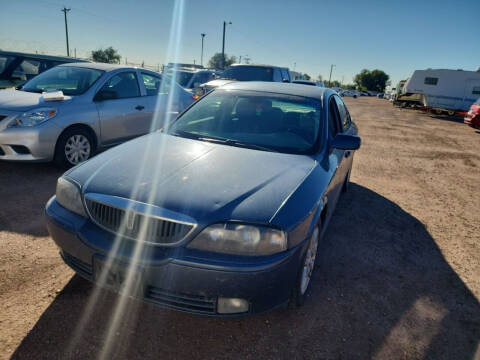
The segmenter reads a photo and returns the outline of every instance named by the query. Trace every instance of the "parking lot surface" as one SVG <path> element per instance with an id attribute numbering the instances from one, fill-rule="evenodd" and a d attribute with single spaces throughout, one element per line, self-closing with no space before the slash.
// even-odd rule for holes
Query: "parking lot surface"
<path id="1" fill-rule="evenodd" d="M 162 309 L 129 299 L 126 311 L 120 315 L 120 325 L 113 335 L 112 358 L 145 359 L 201 358 L 292 359 L 480 359 L 480 193 L 478 184 L 480 179 L 480 133 L 454 119 L 430 116 L 413 110 L 395 108 L 387 101 L 375 98 L 350 99 L 345 100 L 362 136 L 362 147 L 356 154 L 349 192 L 342 197 L 319 249 L 319 258 L 310 296 L 304 307 L 287 309 L 243 319 L 220 319 L 195 316 Z M 0 163 L 0 359 L 91 359 L 101 356 L 117 296 L 102 290 L 92 310 L 84 311 L 94 287 L 74 274 L 61 260 L 45 228 L 43 206 L 55 190 L 56 179 L 62 172 L 50 165 Z"/>

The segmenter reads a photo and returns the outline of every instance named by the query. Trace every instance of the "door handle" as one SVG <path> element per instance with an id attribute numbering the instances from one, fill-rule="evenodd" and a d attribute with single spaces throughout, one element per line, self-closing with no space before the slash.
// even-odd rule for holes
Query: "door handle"
<path id="1" fill-rule="evenodd" d="M 134 108 L 139 111 L 140 111 L 144 109 L 144 106 L 140 105 L 138 105 Z"/>
<path id="2" fill-rule="evenodd" d="M 351 151 L 345 151 L 345 158 L 347 158 L 351 155 Z"/>

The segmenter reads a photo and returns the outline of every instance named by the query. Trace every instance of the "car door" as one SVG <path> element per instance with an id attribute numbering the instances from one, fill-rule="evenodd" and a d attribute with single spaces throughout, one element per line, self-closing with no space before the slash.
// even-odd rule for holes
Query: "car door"
<path id="1" fill-rule="evenodd" d="M 121 142 L 145 133 L 145 129 L 149 129 L 151 120 L 152 113 L 147 111 L 148 102 L 146 96 L 142 96 L 136 72 L 132 70 L 115 73 L 110 77 L 96 95 L 94 99 L 96 104 L 100 123 L 102 145 L 108 145 Z"/>
<path id="2" fill-rule="evenodd" d="M 327 191 L 327 195 L 328 207 L 327 205 L 328 217 L 332 214 L 340 194 L 344 179 L 343 169 L 344 151 L 339 149 L 331 148 L 330 144 L 332 143 L 338 133 L 342 133 L 342 129 L 340 119 L 340 114 L 338 110 L 337 103 L 334 95 L 332 95 L 328 102 L 328 136 L 329 148 L 328 157 L 329 171 L 331 178 L 330 184 L 328 186 Z"/>
<path id="3" fill-rule="evenodd" d="M 356 135 L 356 130 L 352 125 L 352 121 L 349 113 L 347 108 L 342 99 L 338 96 L 334 94 L 334 97 L 338 110 L 340 121 L 340 128 L 342 133 L 350 135 Z M 340 173 L 342 178 L 345 179 L 348 175 L 351 169 L 353 160 L 353 151 L 347 150 L 343 152 L 343 157 L 342 161 L 340 165 Z"/>
<path id="4" fill-rule="evenodd" d="M 168 121 L 173 121 L 179 113 L 185 109 L 193 100 L 192 95 L 175 82 L 172 82 L 172 78 L 167 77 L 165 82 L 161 75 L 154 74 L 149 72 L 141 72 L 141 76 L 146 92 L 146 96 L 148 103 L 148 109 L 153 113 L 153 124 L 151 128 L 151 131 L 157 130 L 163 128 L 168 118 Z"/>

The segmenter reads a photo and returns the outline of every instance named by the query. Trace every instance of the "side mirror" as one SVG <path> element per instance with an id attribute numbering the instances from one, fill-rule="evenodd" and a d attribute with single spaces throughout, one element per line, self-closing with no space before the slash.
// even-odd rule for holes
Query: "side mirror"
<path id="1" fill-rule="evenodd" d="M 361 143 L 361 139 L 359 136 L 342 134 L 337 134 L 337 136 L 333 140 L 330 147 L 343 150 L 356 150 L 360 148 Z"/>
<path id="2" fill-rule="evenodd" d="M 93 100 L 97 102 L 102 101 L 116 99 L 119 97 L 115 91 L 107 90 L 102 90 L 96 94 Z"/>

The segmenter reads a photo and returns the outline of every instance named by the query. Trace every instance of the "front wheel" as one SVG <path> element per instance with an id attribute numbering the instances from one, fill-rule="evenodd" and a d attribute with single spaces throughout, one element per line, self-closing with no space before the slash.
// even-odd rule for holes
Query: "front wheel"
<path id="1" fill-rule="evenodd" d="M 72 128 L 64 132 L 58 139 L 55 154 L 55 163 L 60 166 L 65 167 L 69 167 L 77 165 L 89 159 L 93 152 L 93 138 L 87 130 L 80 128 Z"/>
<path id="2" fill-rule="evenodd" d="M 310 238 L 308 247 L 303 259 L 301 267 L 300 267 L 294 291 L 294 298 L 296 306 L 302 306 L 306 299 L 307 294 L 310 288 L 310 284 L 315 265 L 316 256 L 318 247 L 320 230 L 318 224 L 313 231 L 311 238 Z"/>

